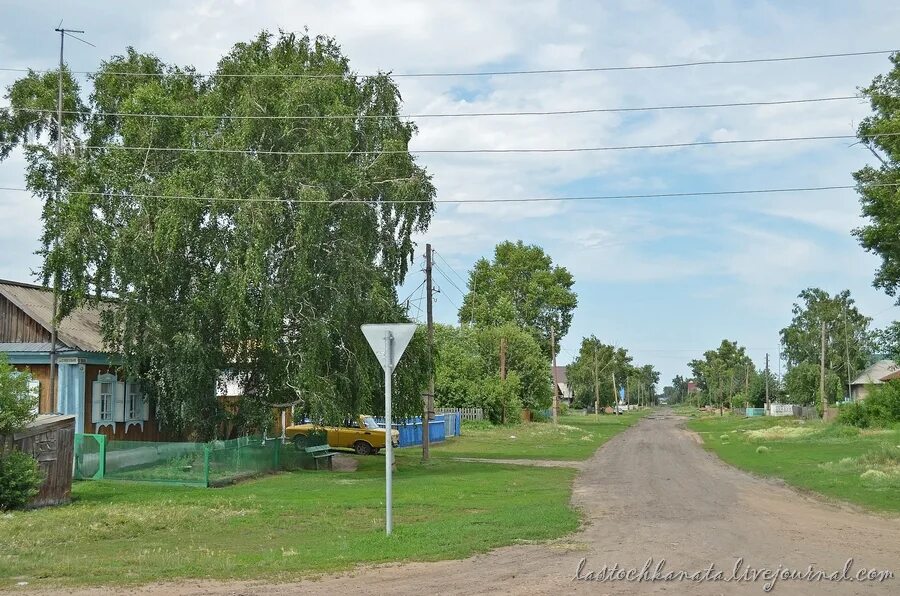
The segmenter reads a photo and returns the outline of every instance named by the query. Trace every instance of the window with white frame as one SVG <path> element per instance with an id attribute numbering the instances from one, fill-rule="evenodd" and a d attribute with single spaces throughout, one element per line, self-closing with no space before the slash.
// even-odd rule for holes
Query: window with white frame
<path id="1" fill-rule="evenodd" d="M 98 419 L 103 422 L 114 421 L 115 391 L 116 385 L 114 377 L 112 380 L 106 379 L 101 379 L 100 384 L 99 414 Z"/>
<path id="2" fill-rule="evenodd" d="M 139 382 L 130 381 L 126 384 L 125 409 L 125 421 L 141 421 L 145 420 L 145 405 L 144 396 Z"/>

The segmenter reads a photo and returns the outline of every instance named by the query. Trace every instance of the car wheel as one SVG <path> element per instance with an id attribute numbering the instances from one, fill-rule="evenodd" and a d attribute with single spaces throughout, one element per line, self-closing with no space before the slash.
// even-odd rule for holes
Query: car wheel
<path id="1" fill-rule="evenodd" d="M 308 440 L 306 436 L 301 434 L 298 434 L 293 437 L 292 441 L 296 450 L 304 450 L 308 444 Z"/>
<path id="2" fill-rule="evenodd" d="M 373 453 L 373 449 L 371 445 L 364 441 L 356 441 L 353 446 L 356 453 L 360 455 L 369 455 Z"/>

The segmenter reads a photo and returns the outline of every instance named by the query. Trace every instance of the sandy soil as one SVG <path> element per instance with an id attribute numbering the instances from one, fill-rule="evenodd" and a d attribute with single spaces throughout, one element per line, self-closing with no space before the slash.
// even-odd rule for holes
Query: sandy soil
<path id="1" fill-rule="evenodd" d="M 841 570 L 849 557 L 855 559 L 852 575 L 861 567 L 892 570 L 896 577 L 882 583 L 778 580 L 773 592 L 784 594 L 900 594 L 900 521 L 867 514 L 804 495 L 773 482 L 759 479 L 727 466 L 699 446 L 695 436 L 683 429 L 683 420 L 665 413 L 651 416 L 611 440 L 582 467 L 574 487 L 572 503 L 583 510 L 587 524 L 580 532 L 551 544 L 511 546 L 464 560 L 432 563 L 411 563 L 362 568 L 350 573 L 287 584 L 256 582 L 185 582 L 151 585 L 128 592 L 151 596 L 166 594 L 215 595 L 372 594 L 549 594 L 572 593 L 611 594 L 763 594 L 763 581 L 738 583 L 678 581 L 635 582 L 621 581 L 597 582 L 574 580 L 580 560 L 585 559 L 581 575 L 617 564 L 622 568 L 642 568 L 648 558 L 666 560 L 665 571 L 701 571 L 713 564 L 729 577 L 737 558 L 743 557 L 748 567 L 777 569 L 779 565 L 805 571 L 809 565 L 831 572 Z M 109 594 L 109 590 L 66 591 L 70 594 Z"/>

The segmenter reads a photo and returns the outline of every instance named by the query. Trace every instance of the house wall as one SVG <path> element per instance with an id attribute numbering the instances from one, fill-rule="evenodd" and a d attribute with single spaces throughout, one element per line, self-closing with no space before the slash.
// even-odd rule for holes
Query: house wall
<path id="1" fill-rule="evenodd" d="M 50 333 L 11 302 L 4 297 L 0 295 L 0 342 L 48 342 L 52 339 Z"/>
<path id="2" fill-rule="evenodd" d="M 50 393 L 49 374 L 50 368 L 48 364 L 15 364 L 11 366 L 16 370 L 29 373 L 33 379 L 37 380 L 40 384 L 39 389 L 40 398 L 39 405 L 39 414 L 45 414 L 56 412 L 57 407 L 56 400 L 51 398 Z"/>
<path id="3" fill-rule="evenodd" d="M 870 391 L 870 385 L 854 385 L 851 387 L 852 391 L 852 400 L 864 400 L 868 395 Z"/>
<path id="4" fill-rule="evenodd" d="M 108 373 L 115 374 L 120 382 L 125 380 L 121 373 L 112 365 L 95 365 L 89 364 L 85 366 L 84 409 L 84 428 L 86 433 L 103 434 L 110 440 L 157 441 L 175 440 L 171 434 L 161 431 L 155 416 L 155 408 L 150 407 L 150 419 L 144 422 L 142 430 L 140 426 L 131 424 L 126 433 L 126 422 L 116 422 L 114 427 L 104 426 L 97 430 L 92 420 L 92 408 L 93 382 L 97 380 L 99 375 Z"/>

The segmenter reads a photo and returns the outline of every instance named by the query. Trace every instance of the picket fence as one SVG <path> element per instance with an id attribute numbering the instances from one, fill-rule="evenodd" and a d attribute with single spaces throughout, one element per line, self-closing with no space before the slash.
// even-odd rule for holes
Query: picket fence
<path id="1" fill-rule="evenodd" d="M 459 414 L 462 420 L 482 420 L 484 417 L 482 408 L 435 408 L 434 410 L 436 414 Z"/>

